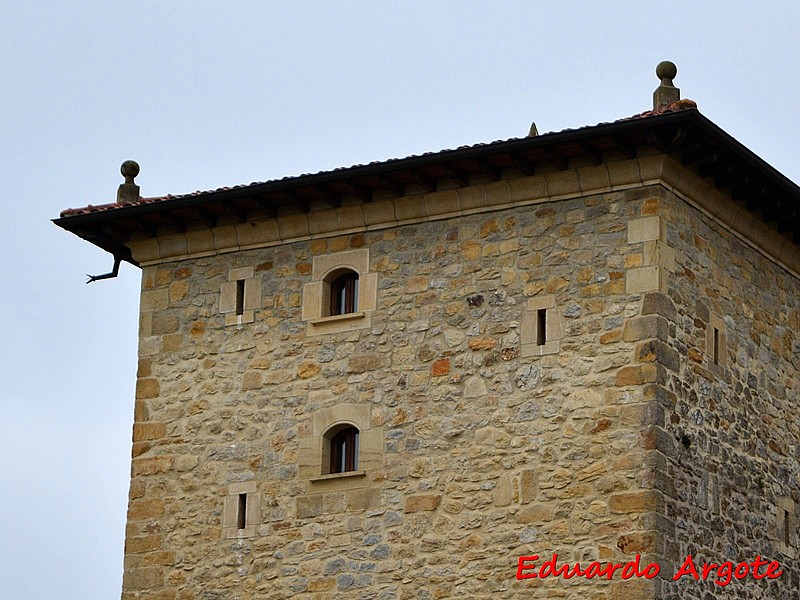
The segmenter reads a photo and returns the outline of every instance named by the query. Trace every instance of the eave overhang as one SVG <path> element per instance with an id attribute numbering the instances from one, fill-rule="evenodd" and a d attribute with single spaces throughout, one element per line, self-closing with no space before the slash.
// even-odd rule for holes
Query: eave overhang
<path id="1" fill-rule="evenodd" d="M 634 159 L 645 147 L 672 156 L 786 238 L 800 245 L 800 188 L 693 108 L 530 137 L 472 146 L 265 182 L 185 195 L 142 199 L 138 202 L 122 205 L 113 204 L 66 211 L 54 223 L 122 259 L 137 265 L 126 243 L 134 233 L 155 237 L 161 232 L 181 232 L 199 226 L 214 227 L 220 220 L 232 218 L 239 222 L 339 206 L 346 196 L 349 202 L 370 202 L 378 195 L 402 198 L 408 189 L 434 191 L 443 186 L 450 188 L 467 186 L 476 177 L 498 180 L 512 174 L 532 175 L 543 169 L 567 170 L 578 159 L 584 164 L 600 164 L 612 156 Z"/>

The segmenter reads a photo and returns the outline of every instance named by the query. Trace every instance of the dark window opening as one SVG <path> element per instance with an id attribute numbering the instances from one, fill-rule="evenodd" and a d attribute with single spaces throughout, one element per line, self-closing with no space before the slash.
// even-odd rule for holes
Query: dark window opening
<path id="1" fill-rule="evenodd" d="M 784 509 L 783 536 L 783 541 L 784 545 L 788 547 L 790 544 L 790 520 L 789 511 Z"/>
<path id="2" fill-rule="evenodd" d="M 236 315 L 243 315 L 244 311 L 244 300 L 245 284 L 245 280 L 237 280 L 236 299 Z"/>
<path id="3" fill-rule="evenodd" d="M 342 473 L 352 471 L 358 470 L 358 456 L 359 432 L 357 428 L 353 427 L 347 427 L 334 435 L 330 441 L 330 473 Z"/>
<path id="4" fill-rule="evenodd" d="M 541 346 L 545 345 L 546 341 L 546 309 L 537 309 L 537 325 L 536 329 L 537 335 L 537 345 Z"/>
<path id="5" fill-rule="evenodd" d="M 246 519 L 247 497 L 247 493 L 240 493 L 238 500 L 237 525 L 237 529 L 244 529 L 246 526 Z"/>
<path id="6" fill-rule="evenodd" d="M 353 272 L 347 272 L 334 280 L 330 286 L 330 315 L 340 315 L 357 312 L 358 308 L 358 274 Z"/>
<path id="7" fill-rule="evenodd" d="M 719 365 L 720 354 L 719 350 L 719 330 L 715 326 L 713 329 L 713 339 L 712 343 L 713 347 L 712 351 L 713 355 L 713 364 Z"/>

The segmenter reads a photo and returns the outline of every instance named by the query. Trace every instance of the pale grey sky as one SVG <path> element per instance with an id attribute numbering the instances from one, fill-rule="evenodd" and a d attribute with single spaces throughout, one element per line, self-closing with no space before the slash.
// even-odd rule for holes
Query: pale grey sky
<path id="1" fill-rule="evenodd" d="M 0 201 L 2 208 L 2 337 L 0 411 L 6 441 L 0 461 L 0 596 L 17 599 L 106 600 L 120 595 L 135 373 L 139 270 L 124 264 L 119 278 L 85 286 L 85 274 L 109 271 L 112 257 L 49 223 L 64 208 L 114 201 L 121 161 L 134 158 L 142 166 L 137 182 L 146 196 L 189 192 L 525 135 L 533 119 L 542 133 L 613 120 L 650 109 L 657 62 L 666 59 L 676 62 L 682 96 L 696 100 L 701 112 L 793 180 L 800 182 L 798 92 L 800 5 L 796 2 L 521 2 L 238 2 L 117 0 L 113 2 L 0 2 L 3 93 L 0 97 Z"/>

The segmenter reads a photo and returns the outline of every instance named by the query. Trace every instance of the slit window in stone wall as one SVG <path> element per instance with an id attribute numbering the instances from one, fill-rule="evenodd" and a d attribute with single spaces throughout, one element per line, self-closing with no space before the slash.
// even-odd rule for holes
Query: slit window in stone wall
<path id="1" fill-rule="evenodd" d="M 240 325 L 255 322 L 255 311 L 261 308 L 261 277 L 254 274 L 254 266 L 231 269 L 228 273 L 228 280 L 220 285 L 220 292 L 219 311 L 224 315 L 225 325 Z"/>
<path id="2" fill-rule="evenodd" d="M 256 483 L 252 481 L 232 483 L 228 487 L 228 492 L 224 499 L 222 522 L 223 535 L 225 539 L 248 537 L 254 536 L 257 523 L 260 517 L 260 497 L 256 489 Z"/>
<path id="3" fill-rule="evenodd" d="M 529 299 L 522 313 L 520 328 L 521 355 L 527 357 L 558 353 L 560 349 L 560 342 L 562 335 L 562 327 L 560 317 L 556 309 L 555 295 L 545 295 Z"/>
<path id="4" fill-rule="evenodd" d="M 706 331 L 706 364 L 710 371 L 717 373 L 721 373 L 727 365 L 727 336 L 725 323 L 723 319 L 713 314 L 709 318 L 709 322 Z"/>
<path id="5" fill-rule="evenodd" d="M 547 309 L 543 308 L 537 309 L 536 337 L 538 347 L 539 346 L 544 346 L 547 340 L 546 331 L 546 323 Z"/>
<path id="6" fill-rule="evenodd" d="M 779 497 L 776 501 L 777 520 L 776 527 L 776 536 L 778 540 L 779 549 L 784 555 L 794 558 L 798 555 L 797 550 L 797 523 L 795 513 L 795 502 L 789 497 Z"/>
<path id="7" fill-rule="evenodd" d="M 377 304 L 377 274 L 370 272 L 370 261 L 369 248 L 315 256 L 312 261 L 311 281 L 304 283 L 302 301 L 302 320 L 307 322 L 307 335 L 319 335 L 371 327 L 372 314 Z"/>
<path id="8" fill-rule="evenodd" d="M 244 311 L 244 300 L 245 284 L 245 280 L 237 280 L 236 297 L 236 315 L 242 315 Z"/>

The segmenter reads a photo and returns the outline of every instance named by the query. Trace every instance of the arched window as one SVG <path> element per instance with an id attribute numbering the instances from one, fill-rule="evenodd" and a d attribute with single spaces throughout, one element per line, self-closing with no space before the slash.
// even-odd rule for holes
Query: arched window
<path id="1" fill-rule="evenodd" d="M 359 278 L 358 273 L 349 270 L 345 270 L 334 274 L 334 276 L 330 282 L 330 301 L 329 314 L 332 316 L 358 312 L 358 288 Z"/>
<path id="2" fill-rule="evenodd" d="M 358 470 L 359 431 L 355 426 L 346 425 L 346 426 L 335 428 L 326 435 L 326 442 L 329 446 L 329 473 L 333 474 L 349 472 Z"/>

